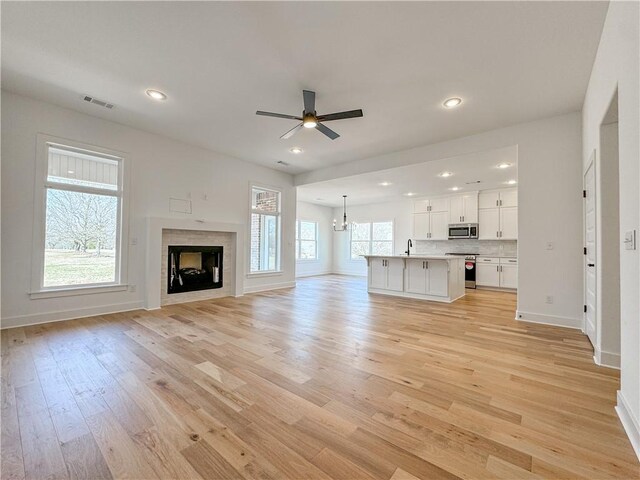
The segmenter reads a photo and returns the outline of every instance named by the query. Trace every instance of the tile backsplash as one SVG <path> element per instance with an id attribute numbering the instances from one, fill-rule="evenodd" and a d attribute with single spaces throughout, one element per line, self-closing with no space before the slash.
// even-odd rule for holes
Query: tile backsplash
<path id="1" fill-rule="evenodd" d="M 457 253 L 473 253 L 481 255 L 496 256 L 517 256 L 517 241 L 495 240 L 484 240 L 459 239 L 455 240 L 441 240 L 443 241 L 418 240 L 414 241 L 414 250 L 415 254 L 434 254 Z"/>

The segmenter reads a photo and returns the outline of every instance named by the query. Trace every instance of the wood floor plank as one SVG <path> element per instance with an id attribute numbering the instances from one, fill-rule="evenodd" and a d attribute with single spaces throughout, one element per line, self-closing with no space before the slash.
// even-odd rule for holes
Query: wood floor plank
<path id="1" fill-rule="evenodd" d="M 300 279 L 294 288 L 164 307 L 160 310 L 126 312 L 2 331 L 2 479 L 45 478 L 108 478 L 358 479 L 405 480 L 446 478 L 479 479 L 640 479 L 640 466 L 614 410 L 620 372 L 593 365 L 591 343 L 577 330 L 514 321 L 516 296 L 509 292 L 473 291 L 451 305 L 368 294 L 363 278 L 330 275 Z"/>

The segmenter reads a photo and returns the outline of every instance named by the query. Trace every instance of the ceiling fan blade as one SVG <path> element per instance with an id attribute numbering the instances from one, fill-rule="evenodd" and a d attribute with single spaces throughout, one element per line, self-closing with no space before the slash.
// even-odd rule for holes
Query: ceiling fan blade
<path id="1" fill-rule="evenodd" d="M 296 133 L 302 128 L 303 128 L 303 124 L 301 123 L 300 123 L 290 130 L 288 131 L 279 138 L 283 139 L 287 139 L 291 137 Z"/>
<path id="2" fill-rule="evenodd" d="M 324 134 L 331 139 L 334 140 L 340 136 L 339 134 L 325 126 L 320 123 L 318 123 L 315 128 Z"/>
<path id="3" fill-rule="evenodd" d="M 306 90 L 303 90 L 303 94 L 304 108 L 305 113 L 315 113 L 315 92 Z"/>
<path id="4" fill-rule="evenodd" d="M 289 115 L 270 112 L 259 111 L 255 111 L 257 115 L 273 117 L 288 119 L 302 120 L 302 118 L 301 117 Z"/>
<path id="5" fill-rule="evenodd" d="M 356 110 L 354 110 L 341 112 L 318 116 L 318 121 L 324 121 L 324 122 L 328 121 L 344 119 L 353 118 L 363 117 L 363 112 L 360 108 Z"/>

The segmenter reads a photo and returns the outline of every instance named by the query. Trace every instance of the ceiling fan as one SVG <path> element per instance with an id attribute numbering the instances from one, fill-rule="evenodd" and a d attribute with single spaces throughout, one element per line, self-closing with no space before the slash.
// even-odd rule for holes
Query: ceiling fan
<path id="1" fill-rule="evenodd" d="M 334 141 L 340 135 L 324 125 L 323 122 L 344 119 L 362 117 L 363 113 L 361 109 L 354 110 L 322 115 L 317 115 L 315 108 L 315 92 L 306 90 L 303 90 L 304 109 L 301 116 L 297 116 L 261 111 L 256 111 L 257 115 L 267 116 L 301 121 L 301 123 L 285 133 L 279 138 L 284 139 L 288 139 L 296 133 L 302 128 L 315 128 Z"/>

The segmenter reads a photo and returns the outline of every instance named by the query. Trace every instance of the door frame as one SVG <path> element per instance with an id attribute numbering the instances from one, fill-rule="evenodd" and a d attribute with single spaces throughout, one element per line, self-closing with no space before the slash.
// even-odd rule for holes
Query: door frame
<path id="1" fill-rule="evenodd" d="M 595 266 L 595 284 L 594 315 L 595 331 L 594 336 L 595 343 L 592 344 L 595 353 L 597 347 L 599 319 L 598 314 L 598 294 L 599 290 L 598 279 L 598 223 L 598 214 L 597 191 L 598 180 L 597 175 L 596 160 L 597 152 L 594 148 L 586 165 L 583 169 L 583 191 L 587 191 L 586 184 L 586 175 L 590 168 L 593 168 L 594 186 L 594 213 L 595 217 L 594 228 L 594 248 L 595 250 L 594 255 L 596 259 Z M 587 255 L 583 254 L 583 305 L 587 305 L 587 268 Z M 586 198 L 583 198 L 583 213 L 582 218 L 583 226 L 582 230 L 583 236 L 583 247 L 586 248 Z M 583 312 L 583 326 L 582 331 L 588 338 L 587 331 L 587 312 Z"/>

